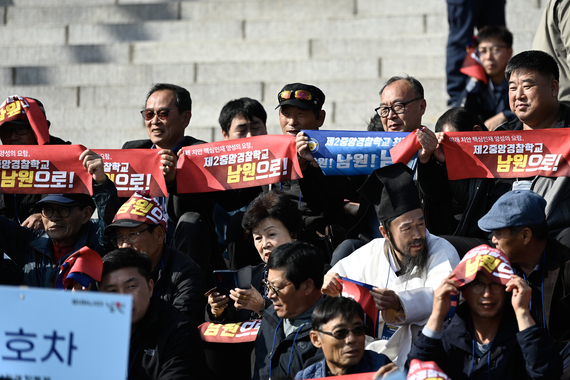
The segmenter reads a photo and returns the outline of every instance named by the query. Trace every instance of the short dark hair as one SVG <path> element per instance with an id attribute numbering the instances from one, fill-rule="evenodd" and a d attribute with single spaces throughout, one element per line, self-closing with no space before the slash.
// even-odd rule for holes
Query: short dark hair
<path id="1" fill-rule="evenodd" d="M 338 317 L 342 317 L 344 320 L 348 321 L 352 320 L 357 315 L 364 322 L 364 312 L 362 306 L 352 298 L 340 296 L 338 297 L 326 297 L 314 310 L 311 319 L 312 329 L 318 331 L 328 322 Z"/>
<path id="2" fill-rule="evenodd" d="M 279 220 L 288 230 L 292 238 L 296 238 L 301 231 L 302 225 L 302 219 L 301 214 L 295 202 L 292 201 L 290 197 L 281 191 L 277 190 L 273 190 L 261 194 L 250 203 L 242 219 L 242 226 L 247 234 L 251 234 L 253 229 L 266 218 L 271 218 Z"/>
<path id="3" fill-rule="evenodd" d="M 542 223 L 535 225 L 525 226 L 521 226 L 509 227 L 511 235 L 515 235 L 522 231 L 525 228 L 529 228 L 536 239 L 540 241 L 545 241 L 549 235 L 549 231 L 547 222 L 543 221 Z"/>
<path id="4" fill-rule="evenodd" d="M 241 98 L 232 100 L 225 104 L 220 113 L 218 121 L 223 131 L 228 135 L 232 120 L 237 116 L 242 115 L 247 121 L 253 121 L 254 116 L 255 117 L 259 118 L 265 126 L 267 119 L 267 115 L 265 110 L 259 101 L 248 97 L 243 97 Z"/>
<path id="5" fill-rule="evenodd" d="M 487 25 L 482 28 L 478 31 L 477 38 L 477 44 L 487 40 L 494 39 L 500 40 L 504 43 L 511 49 L 513 41 L 513 36 L 511 32 L 504 26 Z"/>
<path id="6" fill-rule="evenodd" d="M 435 132 L 441 132 L 446 124 L 451 124 L 458 132 L 469 131 L 473 131 L 474 125 L 479 125 L 484 131 L 488 131 L 488 130 L 481 118 L 471 111 L 463 107 L 453 107 L 445 112 L 437 121 L 435 127 Z"/>
<path id="7" fill-rule="evenodd" d="M 103 258 L 103 265 L 102 278 L 107 274 L 120 269 L 131 267 L 136 267 L 138 271 L 148 282 L 151 278 L 152 268 L 152 263 L 150 258 L 145 253 L 139 252 L 131 248 L 118 248 L 106 254 Z"/>
<path id="8" fill-rule="evenodd" d="M 182 87 L 177 85 L 166 83 L 158 83 L 153 85 L 153 86 L 148 93 L 145 102 L 145 106 L 146 108 L 146 103 L 151 95 L 156 91 L 169 90 L 175 93 L 176 99 L 176 106 L 179 113 L 186 111 L 192 111 L 192 100 L 189 91 Z"/>
<path id="9" fill-rule="evenodd" d="M 512 73 L 512 72 L 520 70 L 533 70 L 550 79 L 559 80 L 559 69 L 556 62 L 552 56 L 545 52 L 537 50 L 530 50 L 528 51 L 524 51 L 512 57 L 507 64 L 505 71 L 505 76 L 508 81 Z"/>
<path id="10" fill-rule="evenodd" d="M 384 131 L 384 128 L 381 119 L 380 115 L 376 114 L 372 117 L 371 117 L 368 125 L 367 128 L 368 131 Z"/>
<path id="11" fill-rule="evenodd" d="M 293 241 L 281 245 L 274 249 L 269 257 L 267 265 L 268 269 L 284 269 L 286 273 L 286 278 L 293 283 L 297 290 L 303 282 L 312 278 L 315 287 L 319 288 L 323 285 L 324 269 L 324 260 L 322 254 L 318 248 L 311 244 L 299 241 Z"/>
<path id="12" fill-rule="evenodd" d="M 395 82 L 400 80 L 404 80 L 411 84 L 412 89 L 418 98 L 419 97 L 424 98 L 424 89 L 421 83 L 415 78 L 411 76 L 407 75 L 405 76 L 394 76 L 388 79 L 388 80 L 384 85 L 380 91 L 380 96 L 382 96 L 382 94 L 385 88 L 389 85 Z"/>

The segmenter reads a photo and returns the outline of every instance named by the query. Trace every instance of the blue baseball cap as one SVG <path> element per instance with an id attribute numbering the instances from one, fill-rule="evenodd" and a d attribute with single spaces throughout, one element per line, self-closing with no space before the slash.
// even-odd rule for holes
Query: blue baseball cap
<path id="1" fill-rule="evenodd" d="M 530 190 L 514 190 L 506 193 L 498 199 L 486 215 L 481 218 L 478 222 L 478 226 L 484 231 L 491 232 L 502 228 L 537 225 L 543 223 L 546 219 L 545 214 L 546 200 L 541 196 Z"/>
<path id="2" fill-rule="evenodd" d="M 70 193 L 68 194 L 51 194 L 46 196 L 36 203 L 33 209 L 37 210 L 46 204 L 54 204 L 62 206 L 67 206 L 69 207 L 85 205 L 90 206 L 95 210 L 95 206 L 94 202 L 92 198 L 89 194 L 84 194 Z"/>

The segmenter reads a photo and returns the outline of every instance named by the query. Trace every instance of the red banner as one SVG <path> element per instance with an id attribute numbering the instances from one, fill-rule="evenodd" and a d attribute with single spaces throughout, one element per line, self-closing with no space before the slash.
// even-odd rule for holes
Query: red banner
<path id="1" fill-rule="evenodd" d="M 267 135 L 184 147 L 177 165 L 177 184 L 179 193 L 195 193 L 244 188 L 269 184 L 302 177 L 297 157 L 295 142 L 295 137 L 280 135 Z"/>
<path id="2" fill-rule="evenodd" d="M 370 292 L 374 286 L 343 277 L 343 278 L 336 280 L 343 285 L 341 296 L 352 298 L 361 305 L 364 311 L 365 315 L 366 334 L 373 337 L 378 337 L 378 321 L 379 311 L 376 307 L 374 299 Z"/>
<path id="3" fill-rule="evenodd" d="M 158 150 L 150 149 L 98 149 L 93 151 L 102 156 L 104 163 L 104 170 L 108 177 L 114 182 L 120 197 L 130 197 L 135 191 L 148 191 L 152 197 L 167 196 L 167 191 L 163 173 L 161 169 L 161 159 Z"/>
<path id="4" fill-rule="evenodd" d="M 549 177 L 570 176 L 570 146 L 566 143 L 570 137 L 570 129 L 564 128 L 530 131 L 459 132 L 446 132 L 442 145 L 446 160 L 448 176 L 450 180 L 455 180 L 469 178 L 505 178 L 530 177 L 538 175 Z M 417 151 L 416 135 L 411 134 L 390 151 L 394 162 L 406 159 L 400 157 L 409 156 L 410 150 Z M 399 149 L 401 144 L 407 149 Z"/>
<path id="5" fill-rule="evenodd" d="M 348 375 L 334 376 L 338 379 L 343 380 L 372 380 L 375 373 L 376 372 L 367 372 L 365 373 L 352 374 Z M 314 378 L 317 379 L 326 379 L 324 378 Z"/>
<path id="6" fill-rule="evenodd" d="M 15 194 L 34 194 L 81 193 L 92 194 L 92 177 L 87 171 L 78 157 L 86 148 L 80 145 L 67 145 L 47 146 L 25 145 L 0 146 L 0 163 L 1 167 L 0 186 L 0 193 Z"/>
<path id="7" fill-rule="evenodd" d="M 203 341 L 221 343 L 233 343 L 250 342 L 255 341 L 258 332 L 261 325 L 261 319 L 257 320 L 225 324 L 220 324 L 208 322 L 203 323 L 198 327 Z"/>

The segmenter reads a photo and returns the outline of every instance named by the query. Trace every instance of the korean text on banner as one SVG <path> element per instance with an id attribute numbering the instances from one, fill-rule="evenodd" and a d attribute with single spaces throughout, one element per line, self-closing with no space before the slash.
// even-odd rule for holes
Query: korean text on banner
<path id="1" fill-rule="evenodd" d="M 227 141 L 196 145 L 182 148 L 182 152 L 177 165 L 177 192 L 182 193 L 195 193 L 244 188 L 269 184 L 302 177 L 297 157 L 295 142 L 295 136 L 267 135 Z"/>
<path id="2" fill-rule="evenodd" d="M 47 379 L 124 380 L 127 376 L 127 368 L 129 351 L 132 297 L 125 295 L 91 292 L 67 292 L 48 289 L 25 289 L 16 287 L 0 286 L 0 297 L 2 304 L 0 311 L 0 378 L 19 379 Z"/>
<path id="3" fill-rule="evenodd" d="M 309 130 L 301 131 L 309 137 L 309 148 L 314 157 L 324 174 L 329 176 L 338 175 L 350 176 L 355 175 L 369 175 L 376 169 L 393 164 L 389 149 L 395 146 L 407 136 L 409 132 L 387 132 L 353 131 Z M 413 167 L 417 158 L 413 158 L 414 154 L 412 154 L 409 166 Z"/>
<path id="4" fill-rule="evenodd" d="M 102 156 L 104 163 L 104 169 L 105 173 L 115 184 L 119 197 L 130 197 L 134 192 L 139 191 L 149 192 L 151 197 L 159 197 L 168 195 L 163 173 L 161 169 L 161 159 L 157 149 L 98 149 L 93 151 Z"/>
<path id="5" fill-rule="evenodd" d="M 209 322 L 205 322 L 198 327 L 201 337 L 203 341 L 221 343 L 234 343 L 251 342 L 255 341 L 261 324 L 261 319 L 248 321 L 224 324 L 221 324 Z"/>
<path id="6" fill-rule="evenodd" d="M 0 193 L 13 194 L 29 194 L 80 193 L 92 194 L 92 177 L 87 171 L 78 157 L 86 148 L 80 145 L 47 145 L 43 146 L 27 145 L 14 145 L 10 146 L 0 146 Z"/>

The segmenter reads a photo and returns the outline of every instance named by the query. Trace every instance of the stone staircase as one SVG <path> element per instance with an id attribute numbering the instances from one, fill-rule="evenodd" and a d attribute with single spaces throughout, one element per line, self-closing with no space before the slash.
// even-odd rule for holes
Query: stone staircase
<path id="1" fill-rule="evenodd" d="M 156 82 L 176 83 L 190 90 L 193 100 L 193 116 L 187 133 L 207 141 L 221 140 L 221 133 L 217 120 L 221 107 L 231 99 L 247 96 L 260 100 L 267 110 L 269 133 L 279 133 L 276 95 L 284 84 L 297 81 L 315 84 L 325 92 L 327 117 L 324 128 L 364 130 L 379 103 L 378 92 L 385 80 L 393 75 L 411 74 L 424 84 L 428 106 L 423 122 L 431 128 L 446 108 L 445 75 L 445 45 L 448 31 L 445 0 L 192 0 L 0 0 L 0 49 L 0 76 L 1 100 L 13 94 L 35 97 L 43 101 L 52 124 L 52 134 L 94 148 L 119 148 L 124 141 L 147 137 L 140 114 L 147 91 Z M 508 0 L 507 5 L 507 26 L 515 34 L 514 52 L 529 50 L 546 0 Z"/>

